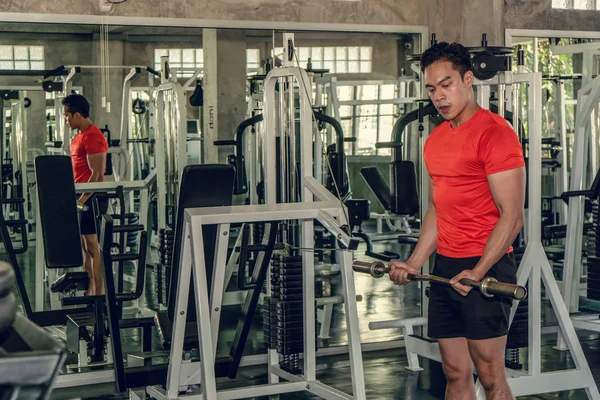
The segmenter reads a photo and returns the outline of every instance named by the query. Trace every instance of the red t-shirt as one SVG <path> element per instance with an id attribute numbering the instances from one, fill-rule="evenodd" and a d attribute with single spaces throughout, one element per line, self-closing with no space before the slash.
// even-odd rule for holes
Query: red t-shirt
<path id="1" fill-rule="evenodd" d="M 97 126 L 92 125 L 85 130 L 76 134 L 71 141 L 70 149 L 74 174 L 75 183 L 87 183 L 92 174 L 92 170 L 89 167 L 87 158 L 87 154 L 106 153 L 108 148 L 108 144 L 104 136 Z"/>
<path id="2" fill-rule="evenodd" d="M 435 129 L 427 139 L 424 149 L 424 159 L 433 183 L 433 200 L 436 208 L 438 237 L 437 248 L 438 254 L 454 258 L 476 257 L 482 255 L 488 238 L 500 216 L 499 212 L 493 200 L 487 179 L 488 175 L 524 166 L 523 150 L 515 132 L 503 118 L 485 109 L 481 109 L 462 126 L 453 129 L 447 121 Z"/>

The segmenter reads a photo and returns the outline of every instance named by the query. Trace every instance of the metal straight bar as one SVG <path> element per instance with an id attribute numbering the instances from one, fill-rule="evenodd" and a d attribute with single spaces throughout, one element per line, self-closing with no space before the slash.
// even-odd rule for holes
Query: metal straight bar
<path id="1" fill-rule="evenodd" d="M 560 154 L 561 164 L 561 171 L 560 178 L 561 186 L 561 193 L 567 191 L 569 186 L 568 171 L 569 171 L 568 160 L 567 124 L 566 121 L 566 106 L 565 101 L 566 97 L 565 84 L 564 80 L 560 80 L 558 84 L 558 89 L 557 106 L 559 114 L 560 132 L 560 141 L 562 149 Z M 559 200 L 561 211 L 559 224 L 567 224 L 568 204 L 563 201 Z"/>
<path id="2" fill-rule="evenodd" d="M 192 258 L 193 262 L 192 267 L 192 275 L 194 284 L 197 315 L 197 331 L 200 348 L 200 356 L 202 363 L 201 381 L 204 396 L 207 400 L 216 398 L 216 380 L 214 367 L 215 361 L 214 352 L 212 348 L 213 343 L 212 334 L 210 329 L 211 315 L 208 298 L 208 292 L 206 272 L 205 254 L 203 242 L 203 237 L 202 224 L 196 223 L 196 225 L 186 212 L 186 222 L 190 224 L 191 232 L 190 238 Z"/>
<path id="3" fill-rule="evenodd" d="M 227 251 L 230 234 L 230 224 L 220 224 L 217 228 L 217 233 L 215 247 L 216 250 L 212 268 L 212 282 L 210 296 L 210 321 L 212 340 L 213 356 L 216 360 L 217 344 L 223 298 L 226 287 L 225 275 L 226 269 L 221 266 L 226 265 Z"/>
<path id="4" fill-rule="evenodd" d="M 192 249 L 190 222 L 186 220 L 183 229 L 183 241 L 180 253 L 180 258 L 179 275 L 177 283 L 177 301 L 176 312 L 173 324 L 173 331 L 170 352 L 168 372 L 166 381 L 167 385 L 166 398 L 171 399 L 177 399 L 179 392 L 179 383 L 181 372 L 181 368 L 183 345 L 185 334 L 185 328 L 187 317 L 187 310 L 191 276 L 192 274 Z M 202 242 L 198 244 L 202 247 Z"/>
<path id="5" fill-rule="evenodd" d="M 340 271 L 342 279 L 345 312 L 350 358 L 350 366 L 352 377 L 352 382 L 354 399 L 358 400 L 362 400 L 366 399 L 364 375 L 361 347 L 361 341 L 359 328 L 359 320 L 356 300 L 356 292 L 354 282 L 354 275 L 352 269 L 352 254 L 350 251 L 338 250 L 338 255 L 342 263 Z M 343 211 L 341 209 L 339 219 L 341 219 Z"/>

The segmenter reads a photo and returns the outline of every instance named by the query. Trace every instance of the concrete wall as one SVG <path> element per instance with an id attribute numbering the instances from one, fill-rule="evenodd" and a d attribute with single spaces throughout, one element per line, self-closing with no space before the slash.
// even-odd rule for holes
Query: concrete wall
<path id="1" fill-rule="evenodd" d="M 431 32 L 437 32 L 440 38 L 446 40 L 462 40 L 469 44 L 477 44 L 482 32 L 489 32 L 491 44 L 495 44 L 502 39 L 502 30 L 503 0 L 367 0 L 347 2 L 342 0 L 323 1 L 316 0 L 171 0 L 167 2 L 160 0 L 145 0 L 142 7 L 138 1 L 129 1 L 123 4 L 114 6 L 111 15 L 137 17 L 178 18 L 261 21 L 362 24 L 409 25 L 428 26 Z M 25 0 L 3 0 L 0 4 L 0 12 L 58 14 L 100 15 L 98 0 L 67 0 L 60 2 Z"/>
<path id="2" fill-rule="evenodd" d="M 600 20 L 598 11 L 572 10 L 566 10 L 552 9 L 551 4 L 551 0 L 504 0 L 504 21 L 505 28 L 522 29 L 568 30 L 585 31 L 596 31 L 600 30 Z"/>

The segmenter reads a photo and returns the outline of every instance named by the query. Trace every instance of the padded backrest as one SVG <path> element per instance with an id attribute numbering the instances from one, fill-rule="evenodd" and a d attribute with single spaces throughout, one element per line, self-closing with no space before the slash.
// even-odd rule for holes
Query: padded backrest
<path id="1" fill-rule="evenodd" d="M 419 199 L 417 189 L 416 169 L 412 161 L 396 161 L 390 164 L 391 200 L 391 212 L 398 215 L 413 215 L 419 213 Z"/>
<path id="2" fill-rule="evenodd" d="M 83 266 L 83 260 L 76 203 L 76 196 L 73 171 L 70 157 L 63 155 L 43 155 L 35 158 L 34 163 L 40 217 L 46 264 L 47 268 L 71 268 Z"/>
<path id="3" fill-rule="evenodd" d="M 360 172 L 362 176 L 381 204 L 384 209 L 389 211 L 391 208 L 391 201 L 390 190 L 388 185 L 385 181 L 383 177 L 376 167 L 363 167 Z"/>
<path id="4" fill-rule="evenodd" d="M 185 167 L 182 176 L 178 201 L 177 216 L 175 228 L 175 236 L 173 257 L 172 261 L 168 305 L 168 316 L 173 322 L 177 296 L 177 283 L 179 272 L 179 259 L 182 242 L 184 215 L 185 208 L 228 206 L 232 204 L 235 170 L 233 166 L 224 164 L 189 165 Z M 217 227 L 218 226 L 204 226 L 203 231 L 203 239 L 207 272 L 207 281 L 210 291 Z M 191 283 L 188 305 L 188 321 L 196 320 L 194 287 Z"/>

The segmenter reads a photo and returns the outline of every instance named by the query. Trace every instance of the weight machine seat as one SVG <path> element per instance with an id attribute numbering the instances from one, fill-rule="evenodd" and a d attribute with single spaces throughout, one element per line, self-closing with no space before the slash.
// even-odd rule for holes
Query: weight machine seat
<path id="1" fill-rule="evenodd" d="M 83 271 L 84 272 L 68 272 L 62 275 L 52 283 L 51 287 L 51 291 L 55 293 L 63 293 L 68 292 L 72 290 L 87 290 L 89 286 L 89 276 L 87 272 Z"/>
<path id="2" fill-rule="evenodd" d="M 184 213 L 186 208 L 232 206 L 232 202 L 235 176 L 235 169 L 232 165 L 220 164 L 203 164 L 201 165 L 189 165 L 184 168 L 182 175 L 178 200 L 175 228 L 174 253 L 172 258 L 170 283 L 168 298 L 168 316 L 172 322 L 174 318 L 177 296 L 177 284 L 178 280 L 180 251 L 183 241 Z M 215 249 L 214 248 L 218 226 L 203 226 L 203 236 L 204 250 L 207 269 L 206 275 L 209 289 L 212 281 L 212 269 Z M 195 300 L 195 287 L 190 283 L 191 287 L 189 293 L 187 321 L 195 321 L 196 317 Z"/>
<path id="3" fill-rule="evenodd" d="M 71 158 L 64 155 L 43 155 L 35 158 L 34 162 L 42 233 L 46 265 L 49 268 L 75 268 L 83 265 L 83 260 L 77 211 L 75 186 Z"/>
<path id="4" fill-rule="evenodd" d="M 383 177 L 376 167 L 365 167 L 361 169 L 360 173 L 363 178 L 369 187 L 373 192 L 384 209 L 388 211 L 391 210 L 391 200 L 390 189 L 388 185 L 385 181 Z"/>

